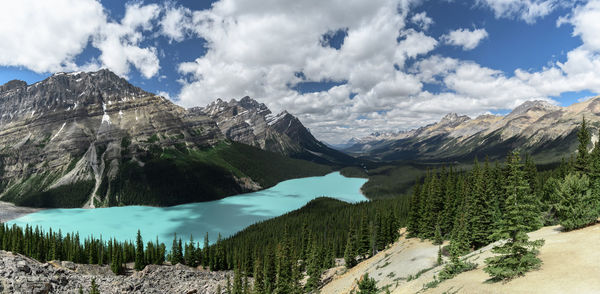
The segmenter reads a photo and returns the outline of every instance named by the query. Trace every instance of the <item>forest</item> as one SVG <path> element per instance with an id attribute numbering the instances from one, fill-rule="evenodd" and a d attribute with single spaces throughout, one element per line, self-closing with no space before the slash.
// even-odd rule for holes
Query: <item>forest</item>
<path id="1" fill-rule="evenodd" d="M 448 239 L 450 243 L 446 250 L 451 258 L 434 284 L 474 267 L 462 258 L 465 254 L 501 239 L 508 241 L 492 249 L 497 255 L 487 260 L 486 270 L 494 281 L 514 278 L 540 266 L 541 262 L 536 255 L 544 240 L 529 240 L 526 233 L 547 225 L 559 224 L 566 230 L 573 230 L 595 223 L 600 215 L 600 145 L 592 146 L 590 133 L 584 119 L 578 132 L 579 146 L 577 152 L 553 168 L 540 171 L 531 157 L 519 155 L 518 151 L 510 153 L 504 163 L 475 160 L 472 170 L 457 170 L 452 165 L 428 171 L 425 177 L 417 181 L 411 196 L 399 195 L 353 204 L 324 197 L 315 199 L 299 209 L 278 217 L 252 225 L 230 237 L 217 239 L 213 244 L 206 234 L 202 240 L 183 240 L 180 236 L 174 235 L 171 251 L 157 241 L 144 243 L 139 233 L 135 242 L 120 242 L 89 237 L 81 241 L 78 234 L 65 234 L 50 230 L 46 233 L 37 228 L 0 225 L 0 248 L 29 256 L 41 261 L 54 260 L 69 260 L 77 263 L 110 264 L 113 271 L 118 274 L 123 273 L 123 263 L 134 262 L 137 270 L 143 269 L 146 264 L 179 263 L 191 266 L 201 266 L 214 270 L 234 270 L 234 275 L 228 286 L 227 293 L 301 293 L 316 290 L 320 285 L 320 275 L 325 269 L 335 266 L 335 258 L 343 258 L 346 266 L 351 267 L 375 254 L 397 240 L 400 227 L 407 227 L 408 237 L 433 240 L 437 245 Z M 309 278 L 304 285 L 299 282 L 305 275 Z"/>

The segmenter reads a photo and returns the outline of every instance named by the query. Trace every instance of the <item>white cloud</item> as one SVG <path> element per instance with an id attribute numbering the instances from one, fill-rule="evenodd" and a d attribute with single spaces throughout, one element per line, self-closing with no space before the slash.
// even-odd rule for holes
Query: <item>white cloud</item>
<path id="1" fill-rule="evenodd" d="M 160 33 L 170 38 L 171 41 L 175 41 L 179 42 L 183 40 L 192 28 L 191 10 L 187 8 L 180 6 L 175 6 L 169 2 L 165 8 L 165 13 L 164 17 L 160 20 Z"/>
<path id="2" fill-rule="evenodd" d="M 150 78 L 157 74 L 160 67 L 155 47 L 140 48 L 140 44 L 144 37 L 144 32 L 150 32 L 153 27 L 152 22 L 159 16 L 160 8 L 157 4 L 143 5 L 138 2 L 131 4 L 127 4 L 125 15 L 122 20 L 118 23 L 111 22 L 104 25 L 98 33 L 94 36 L 92 44 L 102 52 L 99 59 L 103 67 L 107 67 L 119 75 L 127 75 L 130 70 L 130 65 L 136 67 L 144 77 Z"/>
<path id="3" fill-rule="evenodd" d="M 480 42 L 484 39 L 488 37 L 488 32 L 484 29 L 477 29 L 471 30 L 462 28 L 452 31 L 445 35 L 440 38 L 447 44 L 455 46 L 459 46 L 463 48 L 463 50 L 471 50 L 478 46 Z"/>
<path id="4" fill-rule="evenodd" d="M 145 38 L 144 34 L 150 31 L 153 26 L 152 21 L 158 17 L 160 10 L 158 5 L 143 5 L 139 3 L 127 4 L 125 16 L 119 23 L 109 21 L 101 4 L 94 0 L 73 0 L 41 1 L 26 0 L 22 1 L 0 1 L 0 40 L 0 65 L 9 66 L 22 66 L 37 72 L 50 72 L 76 70 L 93 70 L 102 67 L 107 67 L 120 75 L 127 75 L 132 64 L 148 79 L 158 73 L 159 61 L 156 55 L 156 49 L 151 47 L 143 48 L 139 45 Z M 102 52 L 98 58 L 80 66 L 75 63 L 75 57 L 83 51 L 89 43 Z"/>
<path id="5" fill-rule="evenodd" d="M 99 29 L 105 22 L 105 17 L 102 6 L 97 1 L 89 0 L 68 0 L 46 1 L 25 0 L 21 1 L 0 1 L 0 65 L 13 66 L 22 66 L 37 72 L 59 71 L 65 69 L 76 69 L 74 59 L 85 47 L 88 43 L 91 35 Z"/>
<path id="6" fill-rule="evenodd" d="M 477 0 L 477 2 L 492 9 L 496 18 L 517 18 L 522 20 L 529 24 L 532 24 L 536 22 L 538 18 L 541 18 L 549 14 L 560 5 L 562 5 L 559 0 Z"/>
<path id="7" fill-rule="evenodd" d="M 412 22 L 420 27 L 422 30 L 427 31 L 429 28 L 434 22 L 432 18 L 428 17 L 426 12 L 422 12 L 415 14 L 411 19 Z"/>

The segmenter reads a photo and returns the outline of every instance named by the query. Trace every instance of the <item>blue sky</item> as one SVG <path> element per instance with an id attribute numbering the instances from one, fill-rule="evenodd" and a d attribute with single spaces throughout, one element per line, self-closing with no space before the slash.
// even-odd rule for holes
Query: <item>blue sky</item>
<path id="1" fill-rule="evenodd" d="M 57 71 L 93 70 L 107 67 L 145 90 L 166 96 L 182 106 L 202 106 L 217 98 L 231 99 L 249 95 L 266 104 L 276 112 L 286 109 L 295 114 L 319 137 L 338 142 L 375 131 L 395 131 L 412 128 L 438 120 L 448 111 L 475 116 L 485 113 L 504 114 L 525 100 L 540 99 L 567 106 L 597 94 L 600 89 L 600 72 L 593 70 L 600 62 L 600 45 L 595 40 L 598 27 L 593 20 L 600 16 L 600 1 L 529 0 L 525 1 L 510 0 L 438 1 L 414 0 L 314 1 L 270 0 L 170 1 L 60 0 L 52 7 L 34 0 L 0 4 L 0 38 L 8 41 L 0 47 L 0 84 L 16 78 L 33 84 Z M 35 17 L 37 11 L 54 17 Z M 19 16 L 27 10 L 30 16 Z"/>

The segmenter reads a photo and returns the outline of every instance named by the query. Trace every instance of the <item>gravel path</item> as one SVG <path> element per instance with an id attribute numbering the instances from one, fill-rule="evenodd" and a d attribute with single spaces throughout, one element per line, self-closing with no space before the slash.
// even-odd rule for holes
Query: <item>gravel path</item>
<path id="1" fill-rule="evenodd" d="M 21 216 L 41 210 L 42 209 L 37 208 L 21 207 L 13 205 L 15 204 L 0 201 L 0 222 L 5 222 L 10 220 L 15 219 Z"/>

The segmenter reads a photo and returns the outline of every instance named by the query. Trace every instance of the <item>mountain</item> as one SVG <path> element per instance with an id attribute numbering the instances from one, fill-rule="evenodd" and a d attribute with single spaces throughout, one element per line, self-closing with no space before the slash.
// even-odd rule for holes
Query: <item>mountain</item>
<path id="1" fill-rule="evenodd" d="M 132 85 L 108 70 L 101 70 L 96 72 L 57 73 L 42 81 L 29 85 L 22 81 L 10 81 L 0 87 L 0 200 L 28 206 L 57 207 L 88 207 L 139 204 L 156 205 L 173 205 L 182 203 L 217 199 L 234 194 L 262 189 L 288 178 L 328 173 L 331 168 L 283 156 L 227 140 L 214 118 L 197 109 L 183 109 L 163 97 L 152 94 Z M 289 144 L 293 145 L 297 137 L 289 136 Z"/>
<path id="2" fill-rule="evenodd" d="M 519 149 L 534 156 L 539 163 L 550 163 L 558 161 L 562 157 L 568 157 L 574 152 L 576 145 L 576 132 L 584 116 L 589 121 L 593 136 L 593 141 L 597 141 L 600 124 L 600 96 L 592 99 L 566 107 L 556 106 L 544 101 L 527 101 L 505 116 L 489 115 L 482 115 L 474 119 L 452 113 L 445 116 L 439 122 L 406 132 L 389 134 L 381 138 L 371 136 L 360 140 L 360 142 L 344 150 L 349 153 L 384 160 L 418 160 L 433 161 L 446 160 L 469 161 L 476 157 L 482 158 L 488 156 L 493 159 L 502 159 L 510 150 Z"/>
<path id="3" fill-rule="evenodd" d="M 216 121 L 217 126 L 226 137 L 231 140 L 260 148 L 267 151 L 276 152 L 295 158 L 326 164 L 341 165 L 351 164 L 357 162 L 354 158 L 331 148 L 318 140 L 303 125 L 298 118 L 285 111 L 275 115 L 263 104 L 246 96 L 238 101 L 233 99 L 228 102 L 219 99 L 205 107 L 190 109 L 194 112 L 205 113 Z"/>

